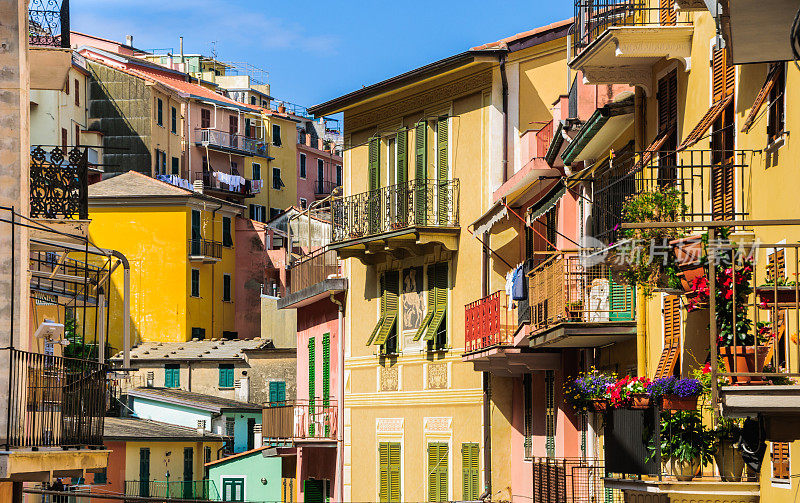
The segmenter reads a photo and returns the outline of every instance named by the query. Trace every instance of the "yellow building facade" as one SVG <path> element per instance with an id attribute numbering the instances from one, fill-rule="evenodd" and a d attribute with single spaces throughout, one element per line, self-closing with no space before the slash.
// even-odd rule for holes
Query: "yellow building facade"
<path id="1" fill-rule="evenodd" d="M 187 341 L 193 338 L 235 337 L 235 249 L 235 218 L 244 210 L 241 206 L 145 177 L 134 171 L 91 185 L 89 195 L 90 215 L 93 222 L 89 229 L 90 239 L 99 246 L 109 246 L 122 252 L 131 264 L 131 340 L 133 344 L 143 341 Z M 121 320 L 117 318 L 121 305 L 122 271 L 115 271 L 112 277 L 109 342 L 115 352 L 121 348 Z"/>
<path id="2" fill-rule="evenodd" d="M 256 179 L 258 175 L 263 181 L 261 192 L 247 201 L 250 219 L 265 222 L 271 220 L 275 215 L 289 207 L 297 204 L 297 122 L 288 115 L 264 109 L 262 115 L 269 159 L 258 157 L 246 157 L 246 177 Z"/>

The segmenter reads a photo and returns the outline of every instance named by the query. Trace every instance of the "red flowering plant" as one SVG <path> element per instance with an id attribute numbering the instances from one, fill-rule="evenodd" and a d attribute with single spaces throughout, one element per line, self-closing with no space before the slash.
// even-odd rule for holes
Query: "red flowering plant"
<path id="1" fill-rule="evenodd" d="M 625 376 L 617 381 L 614 385 L 609 388 L 607 398 L 611 406 L 617 408 L 623 408 L 631 406 L 633 395 L 648 393 L 647 389 L 651 382 L 647 377 L 635 377 Z"/>

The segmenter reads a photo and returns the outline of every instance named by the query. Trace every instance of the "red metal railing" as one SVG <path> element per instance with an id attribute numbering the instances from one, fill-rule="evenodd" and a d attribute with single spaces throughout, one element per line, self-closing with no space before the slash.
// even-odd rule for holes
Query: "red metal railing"
<path id="1" fill-rule="evenodd" d="M 517 316 L 516 307 L 512 307 L 507 294 L 503 291 L 498 291 L 488 296 L 465 305 L 465 352 L 472 352 L 499 345 L 512 343 L 514 333 L 517 327 Z"/>
<path id="2" fill-rule="evenodd" d="M 548 150 L 554 134 L 554 126 L 553 119 L 536 133 L 536 157 L 544 157 Z"/>

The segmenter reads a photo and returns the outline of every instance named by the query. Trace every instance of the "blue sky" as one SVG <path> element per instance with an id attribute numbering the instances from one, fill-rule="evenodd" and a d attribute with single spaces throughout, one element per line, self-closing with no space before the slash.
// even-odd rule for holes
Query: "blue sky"
<path id="1" fill-rule="evenodd" d="M 330 1 L 162 0 L 73 0 L 70 5 L 72 29 L 122 41 L 126 34 L 132 34 L 137 49 L 178 48 L 178 37 L 183 35 L 185 52 L 210 54 L 213 40 L 220 60 L 245 61 L 269 71 L 272 96 L 307 107 L 475 46 L 572 16 L 573 3 L 565 0 L 444 1 L 438 0 L 397 2 L 375 1 Z"/>

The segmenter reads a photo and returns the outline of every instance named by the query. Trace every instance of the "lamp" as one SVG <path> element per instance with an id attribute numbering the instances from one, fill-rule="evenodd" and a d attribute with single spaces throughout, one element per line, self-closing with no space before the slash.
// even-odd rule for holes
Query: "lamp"
<path id="1" fill-rule="evenodd" d="M 267 479 L 262 477 L 261 480 L 262 485 L 266 485 L 267 483 Z"/>
<path id="2" fill-rule="evenodd" d="M 45 319 L 39 326 L 35 332 L 33 337 L 40 338 L 45 338 L 51 340 L 56 340 L 61 338 L 64 334 L 64 325 L 48 319 Z"/>

